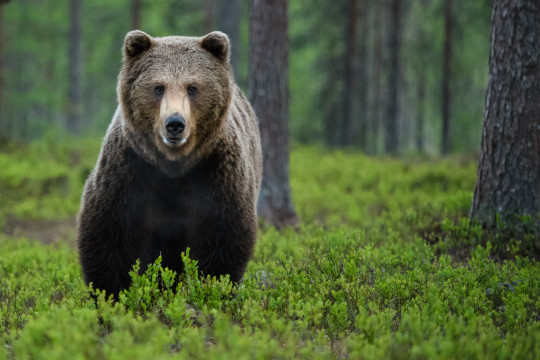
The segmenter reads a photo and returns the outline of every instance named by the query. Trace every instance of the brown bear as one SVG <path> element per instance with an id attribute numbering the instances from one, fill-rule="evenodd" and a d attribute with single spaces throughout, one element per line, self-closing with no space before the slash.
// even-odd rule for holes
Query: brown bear
<path id="1" fill-rule="evenodd" d="M 229 274 L 232 281 L 237 282 L 241 279 L 253 250 L 258 225 L 256 207 L 262 174 L 262 159 L 257 118 L 245 96 L 234 82 L 229 59 L 230 39 L 222 32 L 213 32 L 201 38 L 175 36 L 156 38 L 136 29 L 126 35 L 123 50 L 123 64 L 118 80 L 117 92 L 119 105 L 104 139 L 97 163 L 85 184 L 78 220 L 78 249 L 85 282 L 114 296 L 130 285 L 129 271 L 139 258 L 143 269 L 161 255 L 163 265 L 180 273 L 183 269 L 181 255 L 189 246 L 191 258 L 197 260 L 201 274 L 215 276 Z"/>

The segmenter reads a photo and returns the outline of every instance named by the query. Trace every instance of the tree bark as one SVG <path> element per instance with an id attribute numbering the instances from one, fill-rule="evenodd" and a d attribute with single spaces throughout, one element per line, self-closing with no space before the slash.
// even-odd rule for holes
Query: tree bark
<path id="1" fill-rule="evenodd" d="M 356 41 L 359 46 L 356 63 L 356 70 L 355 92 L 357 99 L 357 105 L 352 113 L 353 126 L 352 130 L 356 138 L 350 145 L 356 145 L 365 152 L 369 149 L 367 143 L 369 127 L 369 96 L 370 84 L 368 53 L 369 39 L 370 38 L 369 29 L 370 7 L 367 1 L 360 1 L 357 6 L 358 10 L 357 16 L 359 24 L 356 33 Z"/>
<path id="2" fill-rule="evenodd" d="M 359 0 L 347 0 L 346 15 L 347 19 L 344 35 L 345 41 L 345 69 L 344 74 L 343 105 L 343 122 L 340 128 L 340 146 L 348 146 L 352 144 L 353 124 L 352 118 L 353 116 L 353 98 L 356 98 L 355 94 L 356 86 L 356 64 L 357 58 L 356 53 L 357 33 L 357 13 Z"/>
<path id="3" fill-rule="evenodd" d="M 69 83 L 68 96 L 68 116 L 67 127 L 70 132 L 77 135 L 81 129 L 81 79 L 81 0 L 70 0 L 70 22 L 69 45 L 68 57 L 69 61 L 68 68 Z"/>
<path id="4" fill-rule="evenodd" d="M 4 45 L 3 24 L 3 9 L 2 5 L 6 4 L 10 0 L 0 0 L 0 141 L 3 137 L 7 138 L 8 130 L 9 126 L 3 112 L 3 74 L 4 64 L 3 49 Z"/>
<path id="5" fill-rule="evenodd" d="M 516 221 L 515 214 L 533 216 L 536 222 L 537 240 L 540 233 L 540 62 L 540 3 L 536 0 L 495 0 L 493 5 L 489 82 L 486 96 L 481 151 L 473 200 L 470 215 L 484 224 L 493 224 L 497 213 L 504 222 L 509 223 Z"/>
<path id="6" fill-rule="evenodd" d="M 141 0 L 131 0 L 131 29 L 133 30 L 142 28 L 141 27 Z"/>
<path id="7" fill-rule="evenodd" d="M 242 4 L 241 0 L 229 0 L 225 1 L 220 1 L 219 6 L 219 29 L 228 35 L 231 43 L 230 56 L 230 60 L 237 82 L 242 79 L 239 79 L 240 71 L 239 73 L 241 43 L 240 26 L 242 11 Z"/>
<path id="8" fill-rule="evenodd" d="M 425 105 L 425 89 L 426 79 L 425 68 L 419 71 L 417 83 L 417 98 L 418 106 L 416 120 L 415 136 L 415 140 L 416 150 L 420 153 L 424 151 L 424 127 L 425 117 L 424 113 Z"/>
<path id="9" fill-rule="evenodd" d="M 250 18 L 249 87 L 250 101 L 259 119 L 263 156 L 263 178 L 258 205 L 259 213 L 270 224 L 278 227 L 292 225 L 298 221 L 293 205 L 289 183 L 289 151 L 288 136 L 289 102 L 288 74 L 289 70 L 288 57 L 288 29 L 287 2 L 280 0 L 253 0 Z"/>
<path id="10" fill-rule="evenodd" d="M 3 70 L 4 66 L 3 51 L 4 42 L 3 35 L 3 8 L 1 3 L 0 6 L 0 139 L 1 141 L 3 136 L 7 138 L 6 132 L 7 126 L 4 124 L 5 120 L 3 114 Z"/>
<path id="11" fill-rule="evenodd" d="M 385 152 L 392 154 L 397 154 L 399 148 L 398 125 L 399 127 L 398 116 L 398 92 L 400 77 L 400 63 L 399 59 L 400 55 L 401 37 L 401 0 L 392 0 L 391 4 L 390 15 L 389 40 L 390 58 L 390 69 L 387 114 L 385 121 Z"/>
<path id="12" fill-rule="evenodd" d="M 450 84 L 451 74 L 452 52 L 453 30 L 452 0 L 445 0 L 445 8 L 444 12 L 445 24 L 445 32 L 443 70 L 442 93 L 442 97 L 441 101 L 442 107 L 442 126 L 441 149 L 442 156 L 449 154 L 451 146 L 450 143 L 450 135 L 449 131 L 450 123 L 450 113 L 451 101 Z"/>
<path id="13" fill-rule="evenodd" d="M 374 19 L 373 28 L 373 42 L 372 75 L 372 94 L 370 107 L 371 111 L 369 119 L 369 127 L 370 135 L 367 139 L 368 147 L 367 154 L 376 154 L 378 151 L 378 147 L 380 132 L 380 124 L 382 105 L 382 69 L 383 57 L 382 53 L 383 25 L 383 4 L 378 1 L 374 2 L 370 2 L 373 7 L 372 11 Z"/>
<path id="14" fill-rule="evenodd" d="M 424 150 L 424 132 L 426 97 L 426 75 L 428 63 L 428 57 L 429 45 L 426 38 L 427 36 L 424 24 L 419 24 L 418 43 L 419 41 L 419 53 L 418 55 L 419 61 L 417 83 L 417 111 L 415 131 L 415 143 L 416 151 L 422 153 Z M 428 11 L 429 0 L 421 0 L 421 7 L 424 12 Z"/>

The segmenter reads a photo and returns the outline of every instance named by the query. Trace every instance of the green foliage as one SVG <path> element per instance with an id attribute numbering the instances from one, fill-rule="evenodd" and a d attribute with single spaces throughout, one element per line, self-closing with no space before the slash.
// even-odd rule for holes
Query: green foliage
<path id="1" fill-rule="evenodd" d="M 116 302 L 103 292 L 84 286 L 75 249 L 61 242 L 51 245 L 0 234 L 0 358 L 33 358 L 54 359 L 75 358 L 131 359 L 166 358 L 298 358 L 302 359 L 353 358 L 377 359 L 386 358 L 425 359 L 482 358 L 488 359 L 533 358 L 540 352 L 540 264 L 522 251 L 527 243 L 511 240 L 506 260 L 493 260 L 499 244 L 480 227 L 466 219 L 476 172 L 472 162 L 456 158 L 428 161 L 369 158 L 358 154 L 314 148 L 297 148 L 292 155 L 292 190 L 302 223 L 295 229 L 265 229 L 260 232 L 255 252 L 242 283 L 233 285 L 228 278 L 199 277 L 196 260 L 189 258 L 189 251 L 179 257 L 185 271 L 179 275 L 163 267 L 161 257 L 144 269 L 137 262 L 131 271 L 132 287 L 121 292 Z M 20 221 L 75 214 L 77 202 L 65 194 L 79 193 L 84 176 L 95 160 L 99 141 L 82 140 L 77 143 L 38 143 L 22 148 L 8 147 L 0 156 L 7 171 L 0 174 L 2 193 L 13 199 L 35 199 L 40 206 L 54 208 L 54 213 L 42 214 L 39 206 L 30 205 L 29 218 L 24 213 L 14 214 L 8 206 L 0 203 L 1 218 L 21 216 Z M 44 183 L 65 175 L 64 185 L 51 185 L 50 193 L 43 193 Z M 49 204 L 55 196 L 75 206 L 58 209 Z"/>
<path id="2" fill-rule="evenodd" d="M 428 226 L 435 219 L 466 217 L 470 207 L 475 180 L 476 162 L 472 159 L 463 161 L 457 158 L 423 162 L 405 161 L 388 158 L 371 158 L 356 154 L 352 156 L 343 151 L 330 151 L 326 149 L 300 148 L 291 153 L 291 185 L 296 208 L 303 220 L 307 223 L 317 222 L 330 226 L 339 226 L 345 224 L 351 227 L 380 225 L 388 228 L 389 222 L 395 227 L 411 226 L 421 228 Z"/>
<path id="3" fill-rule="evenodd" d="M 78 210 L 82 187 L 95 162 L 99 149 L 100 142 L 96 139 L 80 139 L 76 140 L 60 137 L 65 140 L 58 141 L 51 132 L 41 141 L 32 143 L 24 147 L 8 146 L 4 151 L 0 151 L 0 199 L 0 230 L 7 219 L 54 219 L 71 217 Z"/>
<path id="4" fill-rule="evenodd" d="M 140 262 L 138 259 L 130 274 L 132 285 L 128 290 L 123 290 L 119 295 L 119 302 L 131 310 L 148 315 L 148 311 L 168 301 L 172 298 L 173 292 L 174 279 L 176 275 L 173 271 L 161 268 L 161 255 L 154 263 L 149 265 L 147 270 L 140 276 Z"/>
<path id="5" fill-rule="evenodd" d="M 119 302 L 127 308 L 142 315 L 148 316 L 150 312 L 159 309 L 165 312 L 165 306 L 174 300 L 175 296 L 179 296 L 187 303 L 197 308 L 207 307 L 213 309 L 222 308 L 233 291 L 233 285 L 230 281 L 228 275 L 219 279 L 213 277 L 199 278 L 197 261 L 189 259 L 189 247 L 186 252 L 181 254 L 181 259 L 184 265 L 184 271 L 178 278 L 175 272 L 161 266 L 161 256 L 141 274 L 140 264 L 138 260 L 130 274 L 133 283 L 130 288 L 121 292 L 119 296 Z M 179 281 L 175 288 L 175 280 Z"/>
<path id="6" fill-rule="evenodd" d="M 177 355 L 188 358 L 239 357 L 297 357 L 302 358 L 342 356 L 373 358 L 396 357 L 454 358 L 458 354 L 464 357 L 506 358 L 511 354 L 519 358 L 529 358 L 538 348 L 538 322 L 540 290 L 539 265 L 526 259 L 498 264 L 489 259 L 489 247 L 477 247 L 472 251 L 468 266 L 455 266 L 447 255 L 436 257 L 431 246 L 418 238 L 413 242 L 392 242 L 378 247 L 360 234 L 336 231 L 329 233 L 317 227 L 287 233 L 274 245 L 279 251 L 272 255 L 265 254 L 263 247 L 276 238 L 274 233 L 263 234 L 256 254 L 241 285 L 234 287 L 228 279 L 203 279 L 196 276 L 196 263 L 183 255 L 186 272 L 173 292 L 171 271 L 162 268 L 160 258 L 141 275 L 137 264 L 132 272 L 133 286 L 121 294 L 119 303 L 106 301 L 103 293 L 93 305 L 83 287 L 74 251 L 63 248 L 54 250 L 39 244 L 4 238 L 2 244 L 12 256 L 2 256 L 3 278 L 12 273 L 2 288 L 1 305 L 4 328 L 2 338 L 8 352 L 21 359 L 47 353 L 47 358 L 144 357 Z M 285 249 L 291 241 L 303 250 L 295 254 Z M 20 266 L 31 272 L 30 276 L 15 276 Z"/>

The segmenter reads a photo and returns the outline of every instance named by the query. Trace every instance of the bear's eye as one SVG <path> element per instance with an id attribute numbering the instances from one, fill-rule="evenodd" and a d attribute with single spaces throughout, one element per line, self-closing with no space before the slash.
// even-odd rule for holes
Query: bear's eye
<path id="1" fill-rule="evenodd" d="M 198 88 L 194 85 L 189 85 L 187 88 L 187 93 L 190 97 L 194 97 L 196 96 L 198 92 Z"/>
<path id="2" fill-rule="evenodd" d="M 154 88 L 154 92 L 156 96 L 161 97 L 164 93 L 164 86 L 160 85 L 159 85 Z"/>

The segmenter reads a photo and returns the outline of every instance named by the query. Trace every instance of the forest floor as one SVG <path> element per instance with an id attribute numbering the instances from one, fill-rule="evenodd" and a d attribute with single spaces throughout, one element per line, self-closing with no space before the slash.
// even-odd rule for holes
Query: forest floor
<path id="1" fill-rule="evenodd" d="M 196 263 L 185 254 L 179 255 L 187 271 L 179 276 L 162 267 L 159 258 L 143 275 L 134 267 L 131 288 L 121 293 L 118 303 L 108 299 L 104 293 L 95 293 L 83 283 L 75 246 L 76 230 L 75 217 L 79 204 L 82 186 L 97 157 L 100 139 L 82 139 L 75 143 L 42 141 L 25 146 L 10 146 L 0 151 L 0 343 L 0 360 L 20 358 L 72 359 L 159 359 L 163 358 L 210 359 L 294 358 L 431 359 L 479 358 L 492 359 L 534 359 L 540 352 L 540 265 L 530 251 L 534 246 L 533 234 L 503 239 L 484 230 L 467 219 L 476 175 L 476 160 L 464 157 L 437 159 L 367 157 L 352 151 L 330 151 L 324 148 L 297 147 L 291 154 L 291 187 L 300 225 L 279 231 L 267 226 L 260 230 L 254 255 L 242 284 L 232 285 L 228 279 L 198 278 Z"/>
<path id="2" fill-rule="evenodd" d="M 2 231 L 7 235 L 14 238 L 21 238 L 37 240 L 44 244 L 49 244 L 60 241 L 74 245 L 76 238 L 76 216 L 66 219 L 42 220 L 28 220 L 12 218 L 7 220 Z"/>

